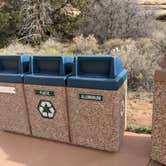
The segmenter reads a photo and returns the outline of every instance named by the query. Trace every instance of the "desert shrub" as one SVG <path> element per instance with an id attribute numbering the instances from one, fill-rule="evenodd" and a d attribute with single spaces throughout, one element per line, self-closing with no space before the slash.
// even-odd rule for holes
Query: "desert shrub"
<path id="1" fill-rule="evenodd" d="M 112 52 L 112 50 L 121 48 L 124 43 L 125 42 L 121 39 L 111 39 L 106 41 L 101 45 L 100 49 L 101 48 L 103 50 L 104 54 L 111 54 Z"/>
<path id="2" fill-rule="evenodd" d="M 117 39 L 112 39 L 105 41 L 101 46 L 100 44 L 100 49 L 102 53 L 102 54 L 106 54 L 110 55 L 108 54 L 113 54 L 117 52 L 118 50 L 126 48 L 128 45 L 133 45 L 131 44 L 135 45 L 135 40 L 131 39 L 119 39 L 115 38 Z"/>
<path id="3" fill-rule="evenodd" d="M 89 12 L 86 17 L 84 23 L 80 28 L 81 29 L 83 34 L 87 35 L 90 34 L 94 34 L 97 39 L 102 42 L 113 38 L 136 38 L 150 36 L 153 31 L 154 26 L 155 28 L 155 23 L 153 17 L 153 13 L 148 10 L 148 11 L 143 7 L 138 5 L 136 0 L 92 0 L 90 1 L 89 2 Z"/>
<path id="4" fill-rule="evenodd" d="M 120 55 L 129 73 L 128 80 L 129 87 L 132 89 L 142 89 L 151 90 L 153 87 L 154 73 L 155 71 L 158 67 L 158 63 L 163 55 L 157 47 L 155 47 L 151 39 L 145 39 L 147 38 L 143 39 L 140 39 L 136 41 L 130 39 L 121 41 L 119 45 L 116 44 L 116 47 L 112 47 L 111 43 L 113 43 L 111 41 L 107 41 L 102 48 L 102 52 L 109 54 Z M 109 47 L 113 49 L 109 50 Z M 110 43 L 110 46 L 107 44 Z"/>
<path id="5" fill-rule="evenodd" d="M 78 36 L 73 39 L 74 45 L 73 50 L 75 54 L 81 54 L 86 55 L 97 54 L 99 50 L 97 49 L 99 49 L 99 45 L 98 45 L 97 41 L 93 35 L 89 35 L 88 37 L 83 37 L 83 35 L 79 35 L 81 36 Z"/>

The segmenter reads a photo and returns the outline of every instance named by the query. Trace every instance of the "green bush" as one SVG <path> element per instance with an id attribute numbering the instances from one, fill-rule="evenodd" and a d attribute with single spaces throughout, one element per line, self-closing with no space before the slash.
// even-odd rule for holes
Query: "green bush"
<path id="1" fill-rule="evenodd" d="M 49 28 L 49 30 L 52 36 L 57 36 L 64 40 L 65 39 L 69 39 L 73 38 L 73 36 L 74 30 L 78 29 L 79 25 L 79 21 L 85 14 L 87 9 L 88 1 L 89 0 L 70 0 L 67 4 L 65 0 L 60 1 L 54 0 L 50 0 L 51 4 L 52 10 L 53 11 L 51 16 L 52 22 L 53 23 Z"/>
<path id="2" fill-rule="evenodd" d="M 15 1 L 15 0 L 9 0 L 5 1 L 3 6 L 0 7 L 0 40 L 0 47 L 4 47 L 6 45 L 12 40 L 15 38 L 16 38 L 16 34 L 18 29 L 19 16 L 18 9 L 18 5 Z"/>
<path id="3" fill-rule="evenodd" d="M 131 132 L 137 133 L 140 134 L 151 134 L 152 133 L 152 129 L 142 128 L 140 128 L 128 127 L 126 131 Z"/>
<path id="4" fill-rule="evenodd" d="M 21 27 L 19 33 L 20 37 L 22 38 L 24 43 L 29 43 L 33 45 L 40 45 L 40 43 L 46 40 L 50 37 L 56 37 L 56 39 L 60 39 L 61 41 L 70 40 L 73 38 L 73 31 L 78 27 L 78 23 L 80 19 L 84 16 L 88 0 L 72 0 L 68 1 L 64 0 L 45 0 L 47 1 L 40 0 L 36 1 L 32 0 L 24 0 L 21 4 L 20 18 L 20 23 Z"/>

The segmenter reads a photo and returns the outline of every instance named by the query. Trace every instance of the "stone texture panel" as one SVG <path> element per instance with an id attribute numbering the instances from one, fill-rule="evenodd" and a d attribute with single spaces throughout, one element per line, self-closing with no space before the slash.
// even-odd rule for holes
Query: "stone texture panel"
<path id="1" fill-rule="evenodd" d="M 125 112 L 121 112 L 122 105 L 125 101 L 126 95 L 125 96 L 126 88 L 126 83 L 117 91 L 98 90 L 92 89 L 72 88 L 68 88 L 68 93 L 69 109 L 71 140 L 72 144 L 84 146 L 107 151 L 118 151 L 120 147 L 122 137 L 124 132 L 125 124 Z M 88 94 L 99 95 L 103 96 L 103 101 L 99 101 L 83 100 L 79 99 L 79 94 Z"/>
<path id="2" fill-rule="evenodd" d="M 65 87 L 44 86 L 35 85 L 25 85 L 25 89 L 28 106 L 29 116 L 30 114 L 30 120 L 32 131 L 32 135 L 38 137 L 64 142 L 69 142 L 69 138 L 68 119 L 66 105 Z M 44 101 L 51 101 L 51 102 L 56 110 L 56 112 L 53 119 L 51 119 L 43 118 L 38 110 L 38 106 L 41 100 Z M 53 91 L 55 92 L 55 96 L 45 96 L 35 95 L 35 90 L 40 90 Z"/>
<path id="3" fill-rule="evenodd" d="M 22 134 L 28 135 L 30 134 L 30 130 L 28 120 L 28 113 L 26 107 L 23 89 L 23 85 L 22 84 L 10 83 L 0 83 L 0 86 L 7 87 L 11 87 L 15 88 L 16 93 L 15 94 L 5 93 L 0 93 L 0 127 L 2 130 L 19 133 Z"/>

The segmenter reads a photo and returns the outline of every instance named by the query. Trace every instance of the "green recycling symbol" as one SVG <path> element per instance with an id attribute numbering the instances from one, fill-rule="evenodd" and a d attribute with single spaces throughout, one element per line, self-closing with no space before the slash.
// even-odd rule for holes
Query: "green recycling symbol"
<path id="1" fill-rule="evenodd" d="M 43 118 L 52 119 L 53 119 L 56 112 L 56 110 L 53 105 L 51 101 L 46 101 L 42 100 L 39 102 L 38 109 L 38 110 Z"/>

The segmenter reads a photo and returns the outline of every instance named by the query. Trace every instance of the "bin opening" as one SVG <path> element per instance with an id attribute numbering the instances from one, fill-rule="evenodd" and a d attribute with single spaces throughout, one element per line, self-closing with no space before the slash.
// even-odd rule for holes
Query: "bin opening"
<path id="1" fill-rule="evenodd" d="M 122 85 L 127 78 L 127 70 L 125 69 L 121 60 L 118 56 L 76 56 L 74 60 L 73 70 L 73 74 L 68 78 L 67 82 L 67 86 L 70 87 L 84 88 L 91 89 L 113 90 L 118 90 Z"/>
<path id="2" fill-rule="evenodd" d="M 19 72 L 19 67 L 20 61 L 18 57 L 9 57 L 11 58 L 5 57 L 0 57 L 0 73 L 4 74 L 2 73 L 9 74 L 7 73 L 12 74 L 18 74 Z"/>
<path id="3" fill-rule="evenodd" d="M 79 60 L 78 65 L 78 76 L 82 77 L 86 77 L 103 78 L 109 78 L 110 76 L 110 70 L 111 62 L 106 60 L 95 60 L 95 62 L 92 58 L 92 60 Z"/>
<path id="4" fill-rule="evenodd" d="M 56 59 L 44 60 L 46 59 L 34 59 L 34 65 L 33 63 L 34 68 L 33 71 L 34 69 L 33 73 L 36 75 L 43 75 L 54 76 L 58 76 L 60 75 L 60 71 L 61 61 Z"/>
<path id="5" fill-rule="evenodd" d="M 10 55 L 8 56 L 4 55 L 0 55 L 0 82 L 17 83 L 23 83 L 24 78 L 24 74 L 29 72 L 29 68 L 30 56 L 24 56 Z"/>
<path id="6" fill-rule="evenodd" d="M 70 71 L 71 71 L 72 65 L 72 63 L 74 59 L 66 56 L 32 56 L 31 59 L 30 67 L 30 71 L 24 78 L 24 83 L 27 84 L 40 85 L 59 86 L 66 86 L 67 73 Z"/>

